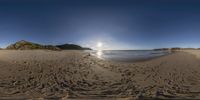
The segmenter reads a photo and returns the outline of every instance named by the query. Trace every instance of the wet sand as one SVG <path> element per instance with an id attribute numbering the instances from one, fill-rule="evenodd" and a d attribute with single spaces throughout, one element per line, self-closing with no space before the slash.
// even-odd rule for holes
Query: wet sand
<path id="1" fill-rule="evenodd" d="M 44 99 L 57 98 L 65 100 L 77 99 L 86 100 L 90 99 L 107 100 L 122 100 L 145 99 L 153 99 L 157 98 L 166 99 L 200 99 L 200 50 L 190 51 L 181 51 L 165 56 L 141 62 L 125 63 L 114 62 L 102 60 L 88 54 L 88 53 L 81 51 L 53 51 L 35 50 L 33 51 L 29 50 L 25 51 L 5 50 L 0 50 L 0 99 L 29 99 L 33 98 L 40 99 Z"/>

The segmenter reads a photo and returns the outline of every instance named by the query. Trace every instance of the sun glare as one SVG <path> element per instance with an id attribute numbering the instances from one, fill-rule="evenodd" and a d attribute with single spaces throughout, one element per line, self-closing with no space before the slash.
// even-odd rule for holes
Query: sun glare
<path id="1" fill-rule="evenodd" d="M 103 46 L 102 42 L 98 42 L 97 45 L 98 48 L 101 48 Z"/>
<path id="2" fill-rule="evenodd" d="M 98 50 L 97 53 L 97 57 L 100 58 L 101 58 L 102 54 L 103 54 L 101 50 Z"/>
<path id="3" fill-rule="evenodd" d="M 102 53 L 102 49 L 103 43 L 102 42 L 98 42 L 96 46 L 97 46 L 97 57 L 100 58 L 101 58 L 103 51 Z"/>

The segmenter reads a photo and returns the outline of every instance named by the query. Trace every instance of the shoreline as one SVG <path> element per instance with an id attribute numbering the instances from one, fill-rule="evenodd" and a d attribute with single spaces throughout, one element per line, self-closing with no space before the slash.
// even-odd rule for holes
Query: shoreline
<path id="1" fill-rule="evenodd" d="M 150 60 L 159 58 L 165 56 L 175 53 L 176 52 L 169 52 L 165 54 L 161 55 L 154 56 L 150 57 L 134 58 L 124 58 L 126 59 L 120 58 L 112 58 L 98 57 L 98 55 L 96 53 L 86 52 L 93 56 L 101 60 L 108 61 L 115 63 L 132 63 L 141 62 L 145 62 Z M 153 51 L 151 50 L 126 50 L 129 51 Z M 115 51 L 127 51 L 125 50 L 113 50 Z M 112 50 L 108 50 L 111 51 L 112 51 Z M 102 56 L 104 55 L 103 53 Z M 106 51 L 108 51 L 107 49 Z"/>

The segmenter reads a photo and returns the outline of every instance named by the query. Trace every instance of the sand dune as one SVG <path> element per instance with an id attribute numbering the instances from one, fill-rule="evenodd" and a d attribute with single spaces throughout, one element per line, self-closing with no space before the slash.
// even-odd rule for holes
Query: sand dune
<path id="1" fill-rule="evenodd" d="M 15 98 L 23 99 L 38 98 L 42 99 L 43 98 L 84 99 L 86 100 L 91 99 L 95 99 L 116 100 L 117 97 L 120 100 L 128 100 L 144 98 L 180 98 L 185 99 L 196 98 L 200 99 L 200 59 L 199 59 L 193 55 L 200 54 L 200 51 L 190 51 L 184 52 L 180 51 L 166 56 L 142 62 L 126 63 L 120 63 L 101 60 L 89 55 L 89 54 L 82 51 L 55 51 L 33 50 L 35 51 L 28 50 L 24 51 L 6 50 L 0 50 L 0 99 L 8 99 Z"/>

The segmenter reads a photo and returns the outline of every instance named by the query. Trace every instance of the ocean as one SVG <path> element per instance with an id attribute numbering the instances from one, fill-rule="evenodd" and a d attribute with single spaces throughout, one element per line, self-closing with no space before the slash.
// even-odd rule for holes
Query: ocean
<path id="1" fill-rule="evenodd" d="M 171 53 L 170 51 L 164 51 L 148 50 L 92 50 L 94 51 L 89 51 L 91 55 L 96 56 L 96 57 L 101 59 L 113 61 L 128 62 L 141 61 L 150 59 L 162 56 L 167 55 Z"/>

